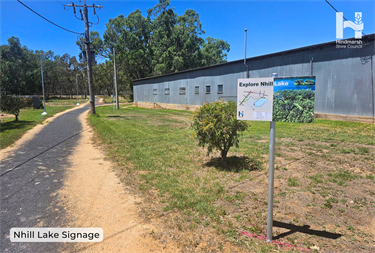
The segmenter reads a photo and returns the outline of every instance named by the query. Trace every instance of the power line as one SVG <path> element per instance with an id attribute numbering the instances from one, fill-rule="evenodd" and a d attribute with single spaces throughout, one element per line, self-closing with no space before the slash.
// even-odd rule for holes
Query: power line
<path id="1" fill-rule="evenodd" d="M 95 14 L 98 20 L 97 23 L 89 22 L 90 23 L 90 27 L 92 27 L 94 25 L 98 25 L 100 21 L 99 18 L 100 17 L 96 14 Z"/>
<path id="2" fill-rule="evenodd" d="M 102 6 L 95 6 L 95 3 L 91 6 L 86 5 L 86 0 L 84 0 L 84 5 L 76 5 L 72 2 L 73 3 L 66 6 L 73 7 L 74 14 L 76 14 L 76 10 L 75 8 L 83 8 L 83 12 L 85 28 L 85 47 L 87 63 L 88 78 L 90 97 L 90 104 L 91 114 L 95 114 L 95 106 L 94 87 L 92 75 L 91 49 L 90 44 L 89 31 L 90 23 L 88 17 L 88 8 L 93 8 L 94 15 L 96 15 L 95 8 L 102 8 Z M 83 14 L 82 13 L 81 9 L 80 10 L 81 15 Z M 99 18 L 97 15 L 98 21 L 99 24 Z"/>
<path id="3" fill-rule="evenodd" d="M 334 7 L 330 2 L 329 4 L 328 0 L 325 0 L 325 2 L 331 6 L 336 12 L 340 14 L 343 18 L 344 19 L 347 21 L 349 21 Z M 357 29 L 352 26 L 352 29 L 353 27 L 356 31 Z M 362 32 L 363 35 L 367 35 L 366 34 Z"/>
<path id="4" fill-rule="evenodd" d="M 59 3 L 65 7 L 66 5 L 57 0 L 54 0 Z"/>
<path id="5" fill-rule="evenodd" d="M 16 0 L 28 9 L 42 18 L 52 24 L 66 31 L 76 34 L 82 34 L 84 33 L 80 33 L 72 31 L 58 25 L 51 21 L 39 14 L 23 3 L 20 0 Z"/>
<path id="6" fill-rule="evenodd" d="M 55 0 L 56 2 L 64 6 L 64 10 L 67 11 L 71 10 L 70 9 L 69 7 L 69 9 L 65 8 L 68 6 L 64 4 L 57 0 Z"/>

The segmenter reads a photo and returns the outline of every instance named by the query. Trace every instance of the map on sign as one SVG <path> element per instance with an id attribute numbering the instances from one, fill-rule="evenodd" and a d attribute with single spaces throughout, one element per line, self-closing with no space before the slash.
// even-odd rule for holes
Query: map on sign
<path id="1" fill-rule="evenodd" d="M 244 98 L 243 99 L 240 103 L 240 105 L 244 105 L 247 110 L 253 110 L 258 109 L 255 107 L 259 107 L 268 108 L 265 110 L 270 110 L 272 106 L 272 104 L 269 99 L 272 95 L 268 94 L 267 95 L 265 91 L 253 91 L 249 90 L 251 91 L 244 91 L 243 94 Z"/>
<path id="2" fill-rule="evenodd" d="M 273 99 L 273 78 L 253 78 L 249 79 L 238 79 L 237 110 L 237 120 L 253 120 L 268 121 L 272 121 Z"/>

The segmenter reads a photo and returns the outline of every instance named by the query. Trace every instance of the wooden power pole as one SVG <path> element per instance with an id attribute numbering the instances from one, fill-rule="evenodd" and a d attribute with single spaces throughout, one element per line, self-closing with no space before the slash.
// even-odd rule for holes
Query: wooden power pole
<path id="1" fill-rule="evenodd" d="M 86 0 L 84 0 L 84 5 L 75 5 L 74 3 L 66 5 L 72 7 L 73 7 L 74 13 L 75 14 L 76 14 L 75 7 L 82 8 L 83 8 L 83 13 L 84 19 L 81 12 L 81 20 L 83 19 L 85 24 L 85 46 L 87 65 L 88 76 L 89 90 L 89 99 L 91 110 L 91 114 L 95 114 L 95 97 L 93 81 L 92 74 L 92 64 L 90 43 L 89 32 L 88 8 L 92 7 L 95 15 L 96 14 L 95 9 L 96 8 L 102 8 L 102 6 L 93 4 L 92 6 L 87 6 L 86 4 Z"/>

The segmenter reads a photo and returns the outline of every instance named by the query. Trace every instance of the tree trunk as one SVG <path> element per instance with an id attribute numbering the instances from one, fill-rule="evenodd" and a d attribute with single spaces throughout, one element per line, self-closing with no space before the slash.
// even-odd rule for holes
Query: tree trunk
<path id="1" fill-rule="evenodd" d="M 15 115 L 16 117 L 15 121 L 18 121 L 18 114 Z"/>
<path id="2" fill-rule="evenodd" d="M 222 166 L 227 166 L 226 159 L 227 161 L 227 155 L 228 151 L 226 150 L 221 150 L 221 162 Z"/>

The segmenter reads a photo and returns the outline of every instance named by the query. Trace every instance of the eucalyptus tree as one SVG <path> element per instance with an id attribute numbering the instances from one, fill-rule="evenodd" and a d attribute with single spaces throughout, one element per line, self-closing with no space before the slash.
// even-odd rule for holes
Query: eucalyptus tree
<path id="1" fill-rule="evenodd" d="M 113 48 L 115 48 L 118 65 L 118 68 L 126 70 L 132 78 L 136 79 L 148 76 L 151 72 L 151 57 L 152 53 L 149 49 L 149 42 L 151 34 L 150 25 L 150 18 L 145 18 L 141 15 L 141 11 L 137 10 L 125 17 L 122 15 L 110 20 L 107 24 L 107 29 L 104 34 L 104 44 L 107 50 L 107 54 L 113 61 Z"/>
<path id="2" fill-rule="evenodd" d="M 159 4 L 148 10 L 148 17 L 151 21 L 152 35 L 151 33 L 150 39 L 149 48 L 152 54 L 152 65 L 153 69 L 152 74 L 157 75 L 167 73 L 172 71 L 173 69 L 174 58 L 176 57 L 176 48 L 175 39 L 174 28 L 177 23 L 177 15 L 174 10 L 170 5 L 170 0 L 159 0 Z M 174 65 L 180 65 L 177 58 Z"/>
<path id="3" fill-rule="evenodd" d="M 16 94 L 33 94 L 38 92 L 39 88 L 34 85 L 38 77 L 37 71 L 38 67 L 37 60 L 32 50 L 30 50 L 25 46 L 21 47 L 21 44 L 19 39 L 15 37 L 8 38 L 8 45 L 3 45 L 0 47 L 1 55 L 1 76 L 2 90 L 10 92 Z"/>
<path id="4" fill-rule="evenodd" d="M 226 62 L 227 57 L 227 53 L 225 53 L 230 51 L 230 45 L 225 41 L 220 39 L 216 39 L 209 37 L 207 37 L 204 42 L 203 47 L 201 51 L 201 66 L 207 66 L 220 63 L 222 62 Z"/>
<path id="5" fill-rule="evenodd" d="M 170 4 L 170 0 L 159 0 L 159 3 L 147 10 L 147 16 L 143 16 L 140 10 L 136 10 L 132 12 L 126 17 L 122 15 L 110 20 L 106 25 L 107 28 L 103 36 L 103 41 L 100 37 L 98 32 L 94 31 L 90 32 L 90 40 L 96 53 L 99 57 L 103 57 L 108 61 L 113 62 L 113 48 L 116 52 L 119 80 L 121 80 L 119 86 L 126 90 L 131 87 L 132 80 L 157 75 L 189 69 L 225 62 L 230 48 L 229 44 L 223 40 L 207 37 L 205 40 L 202 36 L 206 33 L 202 28 L 202 23 L 197 12 L 188 8 L 183 15 L 178 16 Z M 110 64 L 107 63 L 103 64 L 99 64 L 94 72 L 102 76 L 95 77 L 101 84 L 98 85 L 102 91 L 104 88 L 104 76 L 109 76 L 108 68 Z M 76 43 L 82 50 L 84 46 L 84 41 L 81 37 Z M 105 88 L 108 93 L 110 88 Z M 112 85 L 112 82 L 105 85 Z"/>

